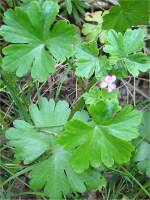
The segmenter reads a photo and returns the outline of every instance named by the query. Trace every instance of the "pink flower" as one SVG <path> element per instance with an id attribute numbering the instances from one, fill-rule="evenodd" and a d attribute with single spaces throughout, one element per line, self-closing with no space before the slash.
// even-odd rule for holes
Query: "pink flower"
<path id="1" fill-rule="evenodd" d="M 117 4 L 118 2 L 118 0 L 110 0 L 113 4 Z"/>
<path id="2" fill-rule="evenodd" d="M 105 80 L 100 83 L 100 87 L 103 88 L 107 88 L 108 90 L 108 92 L 112 92 L 116 87 L 116 82 L 115 84 L 116 78 L 116 76 L 114 75 L 110 75 L 106 76 Z"/>

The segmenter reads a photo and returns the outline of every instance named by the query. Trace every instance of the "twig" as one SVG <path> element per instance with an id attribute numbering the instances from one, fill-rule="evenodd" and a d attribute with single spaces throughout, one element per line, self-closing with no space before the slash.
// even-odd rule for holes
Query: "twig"
<path id="1" fill-rule="evenodd" d="M 149 99 L 149 96 L 139 89 L 140 88 L 135 87 L 135 91 L 140 94 L 144 97 L 148 99 Z M 128 82 L 126 82 L 122 80 L 123 83 L 127 85 L 134 90 L 134 86 Z"/>

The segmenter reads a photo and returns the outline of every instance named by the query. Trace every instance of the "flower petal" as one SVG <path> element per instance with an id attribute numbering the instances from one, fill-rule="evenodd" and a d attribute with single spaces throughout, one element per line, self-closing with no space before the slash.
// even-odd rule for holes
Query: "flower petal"
<path id="1" fill-rule="evenodd" d="M 108 87 L 108 92 L 112 92 L 114 90 L 110 87 Z"/>
<path id="2" fill-rule="evenodd" d="M 116 88 L 116 84 L 114 83 L 112 83 L 111 86 L 112 89 L 115 89 Z"/>
<path id="3" fill-rule="evenodd" d="M 102 88 L 106 88 L 108 86 L 107 82 L 104 81 L 100 83 L 100 87 Z"/>
<path id="4" fill-rule="evenodd" d="M 112 89 L 113 91 L 116 87 L 116 84 L 114 83 L 112 83 L 108 85 L 108 92 L 112 92 Z"/>
<path id="5" fill-rule="evenodd" d="M 106 81 L 110 83 L 112 83 L 116 81 L 116 76 L 114 75 L 110 75 L 106 76 Z"/>

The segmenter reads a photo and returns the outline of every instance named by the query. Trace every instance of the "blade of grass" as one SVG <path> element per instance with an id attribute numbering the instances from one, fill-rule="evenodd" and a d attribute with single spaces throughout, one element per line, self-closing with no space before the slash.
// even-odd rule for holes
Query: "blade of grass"
<path id="1" fill-rule="evenodd" d="M 130 172 L 125 168 L 123 167 L 121 167 L 122 169 L 128 176 L 129 177 L 141 188 L 141 191 L 142 189 L 144 193 L 150 198 L 150 194 L 143 186 Z"/>
<path id="2" fill-rule="evenodd" d="M 44 200 L 48 200 L 45 198 L 47 196 L 43 193 L 39 192 L 20 192 L 22 193 L 14 194 L 14 198 L 16 196 L 31 195 L 34 195 L 42 197 Z"/>
<path id="3" fill-rule="evenodd" d="M 28 122 L 32 121 L 31 120 L 29 115 L 27 111 L 28 111 L 26 103 L 24 100 L 23 95 L 22 98 L 19 96 L 19 93 L 20 91 L 17 83 L 16 80 L 12 74 L 2 71 L 1 74 L 2 72 L 2 76 L 5 86 L 6 84 L 7 89 L 10 94 L 11 98 L 14 102 L 17 108 L 21 118 Z"/>
<path id="4" fill-rule="evenodd" d="M 0 185 L 1 188 L 6 185 L 6 184 L 12 180 L 17 179 L 22 183 L 27 186 L 27 187 L 31 189 L 31 187 L 26 183 L 19 178 L 17 177 L 31 170 L 32 168 L 32 166 L 27 167 L 24 169 L 14 174 L 15 173 L 13 173 L 4 166 L 2 165 L 4 164 L 0 163 L 1 168 L 8 172 L 8 173 L 12 175 L 13 176 L 11 176 Z"/>
<path id="5" fill-rule="evenodd" d="M 8 127 L 8 125 L 4 118 L 4 114 L 0 112 L 0 126 L 1 126 L 3 131 L 7 129 Z"/>
<path id="6" fill-rule="evenodd" d="M 63 77 L 60 81 L 59 85 L 56 91 L 56 100 L 60 94 L 62 86 L 65 80 L 65 78 L 69 72 L 70 70 L 71 69 L 67 68 L 64 73 L 63 76 Z"/>

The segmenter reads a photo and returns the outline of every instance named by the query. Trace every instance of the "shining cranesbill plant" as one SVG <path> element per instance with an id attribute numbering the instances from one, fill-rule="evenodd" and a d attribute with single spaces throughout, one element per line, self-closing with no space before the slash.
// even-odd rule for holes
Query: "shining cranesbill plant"
<path id="1" fill-rule="evenodd" d="M 148 23 L 148 0 L 141 1 L 137 0 L 129 1 L 125 0 L 121 0 L 107 13 L 103 16 L 103 20 L 98 30 L 90 42 L 81 37 L 78 28 L 64 20 L 60 20 L 57 16 L 59 12 L 59 5 L 53 0 L 40 1 L 33 0 L 24 7 L 16 7 L 5 12 L 4 17 L 4 24 L 0 29 L 0 34 L 8 44 L 3 50 L 2 67 L 4 71 L 15 72 L 17 77 L 22 77 L 30 72 L 34 81 L 42 82 L 47 81 L 50 75 L 53 74 L 58 63 L 63 62 L 68 64 L 70 70 L 74 71 L 76 77 L 80 80 L 88 79 L 90 87 L 82 96 L 85 102 L 84 106 L 77 107 L 72 110 L 69 105 L 65 100 L 60 100 L 48 99 L 40 96 L 37 104 L 32 103 L 29 107 L 30 122 L 23 119 L 14 121 L 13 127 L 8 129 L 5 135 L 9 142 L 10 146 L 14 147 L 15 158 L 15 162 L 23 161 L 24 165 L 30 165 L 31 169 L 29 175 L 30 185 L 33 190 L 42 190 L 50 199 L 58 199 L 65 198 L 68 194 L 83 193 L 88 189 L 95 190 L 100 190 L 104 182 L 103 170 L 120 166 L 126 163 L 130 162 L 132 155 L 137 152 L 135 159 L 138 163 L 139 170 L 144 171 L 150 177 L 149 165 L 150 155 L 148 152 L 143 160 L 140 155 L 141 150 L 143 147 L 147 153 L 150 148 L 148 142 L 143 142 L 140 147 L 136 148 L 133 142 L 137 137 L 142 137 L 138 128 L 141 122 L 142 113 L 134 108 L 131 104 L 123 107 L 119 104 L 119 91 L 117 88 L 117 80 L 128 77 L 127 75 L 138 76 L 140 72 L 147 72 L 150 68 L 150 59 L 143 50 L 144 46 L 144 39 L 146 35 L 146 27 L 142 26 L 136 29 L 130 29 L 135 25 L 140 24 L 144 25 Z M 103 44 L 101 51 L 97 42 L 99 31 L 104 33 Z M 127 10 L 127 8 L 132 8 L 133 2 L 136 9 Z M 140 11 L 142 13 L 140 17 L 134 15 Z"/>

